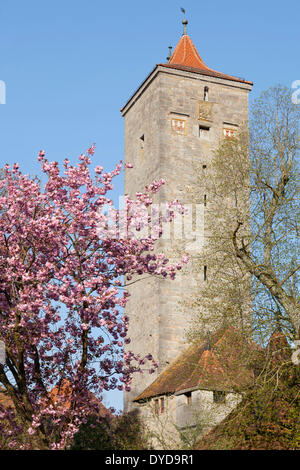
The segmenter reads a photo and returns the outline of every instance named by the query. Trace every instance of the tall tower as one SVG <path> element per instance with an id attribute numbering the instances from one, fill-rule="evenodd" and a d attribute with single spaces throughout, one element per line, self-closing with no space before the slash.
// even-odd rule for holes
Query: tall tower
<path id="1" fill-rule="evenodd" d="M 203 170 L 203 179 L 209 166 L 212 152 L 224 135 L 234 135 L 242 124 L 248 120 L 248 94 L 252 87 L 252 82 L 218 72 L 207 67 L 186 31 L 187 20 L 183 20 L 184 32 L 167 63 L 157 64 L 121 110 L 125 126 L 125 162 L 133 163 L 133 169 L 125 170 L 125 193 L 132 197 L 155 179 L 165 178 L 166 183 L 157 195 L 156 203 L 162 203 L 176 199 L 185 204 L 194 203 L 193 188 L 199 187 L 199 175 L 195 175 L 195 164 Z M 179 274 L 175 281 L 150 278 L 133 283 L 129 290 L 131 296 L 126 308 L 130 320 L 129 335 L 131 339 L 130 349 L 142 355 L 149 353 L 158 361 L 159 367 L 155 374 L 137 374 L 133 381 L 131 392 L 125 393 L 125 411 L 132 408 L 132 399 L 144 390 L 178 355 L 186 345 L 184 341 L 184 331 L 188 314 L 179 302 L 191 295 L 191 291 L 199 281 L 191 270 L 184 274 Z M 171 252 L 171 257 L 176 258 L 173 242 L 164 239 L 160 244 L 160 249 L 165 252 Z M 184 242 L 179 242 L 182 251 L 187 251 Z"/>

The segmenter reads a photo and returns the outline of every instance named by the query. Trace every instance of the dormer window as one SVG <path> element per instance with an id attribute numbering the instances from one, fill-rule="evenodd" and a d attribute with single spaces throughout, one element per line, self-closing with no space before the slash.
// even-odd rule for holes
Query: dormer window
<path id="1" fill-rule="evenodd" d="M 226 395 L 224 391 L 213 391 L 213 399 L 214 403 L 225 403 L 225 399 Z"/>
<path id="2" fill-rule="evenodd" d="M 187 405 L 191 405 L 192 403 L 192 392 L 187 392 L 184 394 L 186 398 L 186 403 Z"/>

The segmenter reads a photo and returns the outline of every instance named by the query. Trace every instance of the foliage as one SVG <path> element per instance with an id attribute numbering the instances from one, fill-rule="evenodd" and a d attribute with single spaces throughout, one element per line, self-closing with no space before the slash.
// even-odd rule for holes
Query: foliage
<path id="1" fill-rule="evenodd" d="M 292 343 L 300 337 L 299 273 L 299 178 L 300 108 L 292 103 L 290 89 L 277 85 L 264 92 L 252 106 L 249 130 L 247 122 L 235 138 L 223 139 L 213 155 L 210 170 L 206 175 L 204 191 L 208 194 L 210 202 L 206 208 L 206 233 L 208 241 L 204 253 L 198 256 L 199 270 L 207 263 L 209 275 L 207 282 L 200 284 L 197 296 L 190 301 L 190 306 L 197 309 L 189 335 L 193 340 L 207 330 L 207 322 L 212 329 L 221 323 L 238 325 L 242 330 L 248 330 L 261 345 L 265 346 L 272 333 L 278 327 Z M 199 449 L 299 449 L 299 368 L 287 360 L 280 364 L 267 363 L 259 375 L 253 388 L 248 391 L 241 404 L 219 425 L 200 442 Z M 203 181 L 202 169 L 198 169 L 199 181 Z"/>
<path id="2" fill-rule="evenodd" d="M 265 364 L 257 378 L 255 386 L 249 390 L 240 404 L 221 424 L 201 439 L 197 446 L 198 449 L 229 449 L 252 450 L 300 450 L 300 426 L 299 417 L 300 395 L 300 373 L 299 366 L 295 366 L 289 359 L 289 353 L 279 354 L 274 349 L 267 356 Z"/>
<path id="3" fill-rule="evenodd" d="M 250 122 L 250 133 L 246 124 L 235 138 L 222 140 L 212 158 L 210 169 L 205 180 L 206 190 L 210 201 L 206 208 L 206 227 L 207 243 L 205 252 L 199 255 L 199 270 L 207 263 L 209 273 L 207 282 L 199 286 L 199 293 L 189 304 L 197 310 L 191 330 L 192 338 L 209 322 L 214 328 L 216 323 L 235 324 L 244 329 L 252 327 L 257 339 L 263 343 L 277 327 L 281 327 L 292 341 L 298 338 L 300 333 L 299 278 L 299 189 L 299 135 L 300 108 L 292 103 L 290 91 L 284 87 L 278 86 L 265 91 L 253 104 Z M 199 180 L 204 180 L 199 169 Z"/>
<path id="4" fill-rule="evenodd" d="M 71 450 L 138 450 L 149 449 L 148 444 L 144 435 L 144 431 L 136 409 L 134 411 L 117 416 L 103 418 L 100 423 L 99 420 L 91 416 L 86 424 L 82 424 L 72 443 Z"/>

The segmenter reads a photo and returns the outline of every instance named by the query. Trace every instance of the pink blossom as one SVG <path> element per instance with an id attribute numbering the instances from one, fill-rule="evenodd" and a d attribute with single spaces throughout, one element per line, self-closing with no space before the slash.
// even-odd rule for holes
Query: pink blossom
<path id="1" fill-rule="evenodd" d="M 146 236 L 142 238 L 115 235 L 109 225 L 110 219 L 103 209 L 109 205 L 117 222 L 123 220 L 132 232 L 142 231 L 149 219 L 148 209 L 152 204 L 152 196 L 166 183 L 162 179 L 152 182 L 133 199 L 126 197 L 126 208 L 123 212 L 113 208 L 113 203 L 109 196 L 113 180 L 122 171 L 123 165 L 119 162 L 111 172 L 103 173 L 103 167 L 99 165 L 95 168 L 96 176 L 91 175 L 90 167 L 95 148 L 93 144 L 84 155 L 80 155 L 78 165 L 72 166 L 66 158 L 61 171 L 58 162 L 49 162 L 45 157 L 45 151 L 41 150 L 38 156 L 46 182 L 43 186 L 39 181 L 21 173 L 17 163 L 12 167 L 5 165 L 0 183 L 0 297 L 1 319 L 0 340 L 4 341 L 11 357 L 4 370 L 6 384 L 12 383 L 6 390 L 12 398 L 19 397 L 19 406 L 14 412 L 0 408 L 0 434 L 9 437 L 12 448 L 31 448 L 30 438 L 25 445 L 17 437 L 26 431 L 28 437 L 42 432 L 48 449 L 63 449 L 68 447 L 79 428 L 89 415 L 95 414 L 96 402 L 90 399 L 91 393 L 100 401 L 103 392 L 121 388 L 129 391 L 133 374 L 143 372 L 145 366 L 151 374 L 158 366 L 150 354 L 142 357 L 122 348 L 131 341 L 128 332 L 130 319 L 119 311 L 126 306 L 129 296 L 126 286 L 134 276 L 149 275 L 173 279 L 176 272 L 189 260 L 185 254 L 180 263 L 171 264 L 163 253 L 154 254 L 156 240 L 161 236 L 161 232 L 155 237 Z M 168 220 L 173 220 L 175 211 L 182 209 L 177 200 L 168 204 L 169 211 Z M 50 423 L 55 427 L 55 433 L 44 433 L 43 423 Z M 101 238 L 99 234 L 99 220 L 101 220 Z M 19 414 L 26 411 L 26 420 Z M 26 430 L 20 423 L 28 422 Z M 23 390 L 24 380 L 28 387 Z M 28 416 L 33 416 L 29 424 Z"/>

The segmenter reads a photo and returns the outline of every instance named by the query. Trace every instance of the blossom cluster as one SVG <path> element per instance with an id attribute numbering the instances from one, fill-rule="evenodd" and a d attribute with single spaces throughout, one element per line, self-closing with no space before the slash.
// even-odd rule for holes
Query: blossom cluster
<path id="1" fill-rule="evenodd" d="M 95 413 L 95 400 L 89 400 L 91 393 L 100 400 L 102 392 L 116 388 L 129 390 L 133 372 L 141 371 L 144 361 L 150 361 L 150 371 L 157 366 L 152 356 L 140 357 L 130 351 L 124 355 L 124 343 L 129 343 L 128 332 L 129 318 L 122 313 L 129 296 L 124 284 L 131 276 L 144 274 L 173 278 L 182 265 L 169 263 L 164 254 L 155 254 L 155 239 L 150 237 L 141 239 L 133 238 L 111 237 L 108 216 L 101 209 L 105 206 L 110 206 L 119 220 L 120 216 L 107 194 L 113 187 L 112 180 L 124 169 L 121 161 L 113 171 L 105 173 L 101 166 L 96 166 L 93 177 L 90 170 L 91 160 L 95 150 L 93 146 L 79 157 L 79 163 L 74 166 L 66 158 L 62 172 L 57 162 L 49 162 L 41 150 L 38 157 L 47 180 L 44 186 L 36 179 L 22 173 L 17 165 L 4 167 L 0 188 L 0 339 L 5 342 L 7 361 L 5 367 L 0 366 L 0 381 L 13 400 L 16 416 L 6 415 L 7 433 L 11 432 L 15 421 L 14 433 L 18 434 L 22 422 L 22 431 L 33 437 L 37 435 L 50 448 L 65 448 L 89 413 Z M 161 180 L 148 185 L 143 193 L 137 193 L 135 202 L 127 197 L 128 204 L 133 207 L 137 200 L 151 207 L 153 196 L 165 182 Z M 71 391 L 68 397 L 69 406 L 52 399 L 50 391 L 66 380 Z M 138 231 L 142 222 L 140 212 L 128 211 L 126 223 Z M 99 222 L 101 222 L 103 236 L 99 237 Z M 181 207 L 177 202 L 172 202 L 172 208 Z M 52 435 L 46 424 L 51 420 Z M 16 447 L 19 440 L 11 439 Z M 168 218 L 172 221 L 172 210 Z"/>

